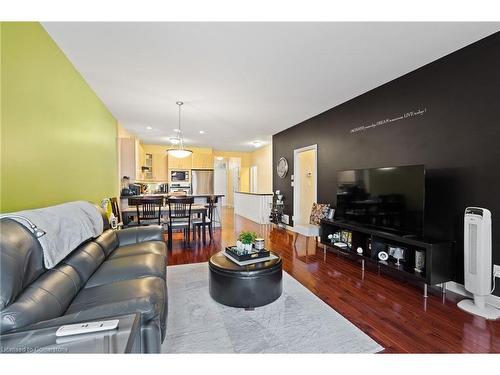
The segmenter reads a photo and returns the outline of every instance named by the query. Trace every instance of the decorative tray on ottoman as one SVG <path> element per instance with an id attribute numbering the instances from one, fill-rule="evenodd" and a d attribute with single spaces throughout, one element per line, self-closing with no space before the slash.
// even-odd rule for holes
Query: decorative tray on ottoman
<path id="1" fill-rule="evenodd" d="M 236 246 L 228 246 L 230 247 L 226 247 L 226 252 L 232 257 L 239 261 L 255 260 L 256 259 L 269 257 L 270 256 L 270 252 L 269 250 L 261 249 L 263 250 L 258 250 L 254 248 L 249 252 L 251 253 L 244 253 L 240 250 L 238 250 Z"/>

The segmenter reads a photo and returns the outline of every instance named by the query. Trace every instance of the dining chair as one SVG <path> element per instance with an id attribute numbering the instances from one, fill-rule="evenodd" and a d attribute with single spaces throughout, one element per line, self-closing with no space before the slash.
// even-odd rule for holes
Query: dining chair
<path id="1" fill-rule="evenodd" d="M 129 205 L 136 206 L 137 216 L 137 225 L 149 225 L 154 223 L 161 226 L 161 206 L 162 208 L 164 197 L 142 197 L 140 198 L 129 198 Z"/>
<path id="2" fill-rule="evenodd" d="M 190 241 L 191 215 L 192 205 L 194 201 L 194 197 L 176 196 L 171 196 L 166 200 L 169 208 L 168 213 L 169 219 L 167 223 L 168 231 L 168 247 L 172 249 L 172 240 L 173 230 L 183 230 L 184 236 L 184 243 L 189 245 Z"/>
<path id="3" fill-rule="evenodd" d="M 196 232 L 200 238 L 203 230 L 203 241 L 204 245 L 206 242 L 205 229 L 208 225 L 210 239 L 209 243 L 213 242 L 213 229 L 214 215 L 214 211 L 217 201 L 217 196 L 207 196 L 207 216 L 203 215 L 202 217 L 192 219 L 193 233 L 195 239 L 196 239 Z"/>
<path id="4" fill-rule="evenodd" d="M 207 204 L 209 204 L 209 201 L 212 200 L 214 205 L 214 209 L 213 213 L 212 222 L 214 224 L 218 224 L 219 227 L 222 228 L 222 222 L 220 214 L 220 210 L 217 209 L 219 201 L 219 196 L 217 195 L 212 195 L 207 197 Z"/>

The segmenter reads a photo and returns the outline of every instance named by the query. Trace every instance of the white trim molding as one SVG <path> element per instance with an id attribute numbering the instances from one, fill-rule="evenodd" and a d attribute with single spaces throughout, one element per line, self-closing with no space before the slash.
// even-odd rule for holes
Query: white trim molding
<path id="1" fill-rule="evenodd" d="M 293 185 L 293 216 L 292 220 L 294 225 L 297 218 L 300 217 L 300 194 L 298 194 L 300 187 L 301 174 L 300 171 L 300 165 L 298 155 L 302 152 L 311 150 L 315 150 L 314 176 L 315 182 L 315 194 L 314 201 L 317 202 L 318 180 L 317 182 L 318 156 L 318 144 L 314 144 L 308 146 L 297 149 L 294 150 L 294 155 L 293 174 L 294 178 Z"/>

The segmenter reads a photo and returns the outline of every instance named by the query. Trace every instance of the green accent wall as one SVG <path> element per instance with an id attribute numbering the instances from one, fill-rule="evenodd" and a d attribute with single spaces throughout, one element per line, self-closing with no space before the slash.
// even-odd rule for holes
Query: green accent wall
<path id="1" fill-rule="evenodd" d="M 42 207 L 74 200 L 89 200 L 97 203 L 104 197 L 116 196 L 118 192 L 117 123 L 112 115 L 54 41 L 39 23 L 25 22 L 3 22 L 0 27 L 1 53 L 1 117 L 1 155 L 0 212 Z"/>

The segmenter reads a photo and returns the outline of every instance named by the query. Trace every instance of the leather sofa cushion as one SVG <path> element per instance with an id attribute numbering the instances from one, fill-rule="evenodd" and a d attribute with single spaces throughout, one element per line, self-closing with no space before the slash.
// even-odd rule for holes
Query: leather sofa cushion
<path id="1" fill-rule="evenodd" d="M 95 272 L 105 259 L 104 253 L 101 247 L 97 243 L 91 242 L 87 242 L 76 249 L 62 262 L 73 267 L 79 275 L 82 284 L 86 283 L 90 276 Z"/>
<path id="2" fill-rule="evenodd" d="M 0 222 L 0 283 L 1 287 L 0 304 L 0 310 L 12 303 L 26 286 L 42 274 L 45 270 L 43 263 L 43 253 L 40 244 L 28 229 L 21 224 L 11 219 L 2 219 Z"/>
<path id="3" fill-rule="evenodd" d="M 131 227 L 116 232 L 119 240 L 119 245 L 122 246 L 141 242 L 152 241 L 164 241 L 164 231 L 162 226 L 158 225 L 149 225 L 147 226 Z"/>
<path id="4" fill-rule="evenodd" d="M 167 255 L 166 250 L 166 246 L 165 242 L 161 241 L 148 241 L 150 242 L 136 243 L 127 245 L 119 247 L 111 253 L 108 259 L 113 259 L 123 257 L 139 255 L 148 254 L 153 254 L 160 255 L 166 258 Z"/>
<path id="5" fill-rule="evenodd" d="M 137 279 L 150 276 L 159 277 L 166 281 L 166 268 L 165 259 L 163 256 L 152 254 L 146 254 L 136 256 L 122 257 L 105 261 L 88 281 L 84 288 L 89 288 L 125 280 Z"/>
<path id="6" fill-rule="evenodd" d="M 157 277 L 145 277 L 145 278 L 121 281 L 109 284 L 82 289 L 66 311 L 66 315 L 84 311 L 86 316 L 95 316 L 97 317 L 119 315 L 140 312 L 144 320 L 161 319 L 160 321 L 165 320 L 166 288 L 165 280 Z"/>
<path id="7" fill-rule="evenodd" d="M 61 264 L 49 270 L 42 275 L 23 291 L 18 297 L 16 301 L 1 311 L 1 323 L 0 332 L 3 333 L 16 328 L 21 327 L 41 321 L 57 317 L 63 314 L 81 288 L 81 284 L 79 274 L 70 266 L 65 264 Z"/>
<path id="8" fill-rule="evenodd" d="M 104 252 L 106 257 L 114 250 L 118 247 L 119 244 L 118 239 L 116 232 L 116 231 L 110 229 L 103 232 L 100 236 L 93 240 L 95 242 L 100 245 Z"/>

